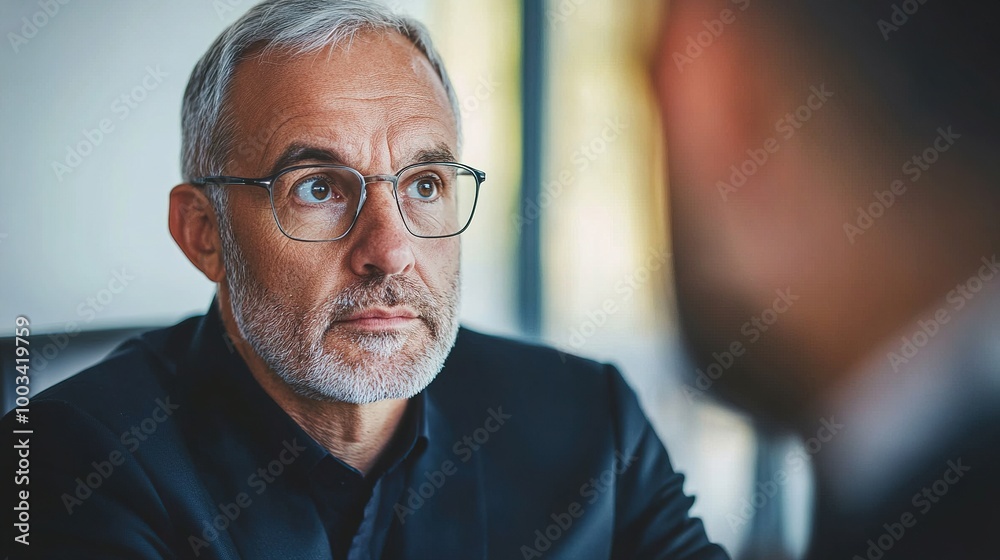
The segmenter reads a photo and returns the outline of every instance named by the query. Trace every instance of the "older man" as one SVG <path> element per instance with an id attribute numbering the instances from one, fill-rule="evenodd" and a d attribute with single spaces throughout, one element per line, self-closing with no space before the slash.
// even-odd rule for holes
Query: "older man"
<path id="1" fill-rule="evenodd" d="M 423 27 L 366 1 L 273 0 L 254 7 L 215 42 L 192 73 L 183 103 L 185 183 L 171 191 L 169 228 L 184 255 L 219 288 L 208 314 L 127 342 L 105 361 L 40 395 L 33 403 L 30 546 L 12 544 L 12 554 L 51 558 L 663 558 L 726 558 L 687 512 L 692 502 L 632 392 L 612 367 L 458 328 L 459 235 L 469 224 L 485 173 L 459 162 L 459 116 L 454 91 Z"/>

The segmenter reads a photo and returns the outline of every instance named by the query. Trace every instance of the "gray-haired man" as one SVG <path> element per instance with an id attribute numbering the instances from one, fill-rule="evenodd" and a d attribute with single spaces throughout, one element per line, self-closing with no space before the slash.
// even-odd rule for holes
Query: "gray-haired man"
<path id="1" fill-rule="evenodd" d="M 726 558 L 687 512 L 692 503 L 631 391 L 615 368 L 458 328 L 459 236 L 469 224 L 485 172 L 458 162 L 459 114 L 450 81 L 422 26 L 365 1 L 272 1 L 257 6 L 222 35 L 195 68 L 184 99 L 184 183 L 171 191 L 170 232 L 189 260 L 219 288 L 208 314 L 129 341 L 103 363 L 43 393 L 34 403 L 37 439 L 32 444 L 33 531 L 30 552 L 46 558 Z"/>

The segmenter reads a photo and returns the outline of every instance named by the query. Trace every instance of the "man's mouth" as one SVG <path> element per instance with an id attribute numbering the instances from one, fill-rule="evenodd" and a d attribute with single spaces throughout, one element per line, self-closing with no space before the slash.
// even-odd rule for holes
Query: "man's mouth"
<path id="1" fill-rule="evenodd" d="M 332 326 L 343 326 L 358 330 L 375 331 L 402 330 L 408 328 L 415 322 L 419 320 L 419 315 L 411 308 L 404 306 L 396 307 L 374 307 L 354 312 L 334 322 Z"/>

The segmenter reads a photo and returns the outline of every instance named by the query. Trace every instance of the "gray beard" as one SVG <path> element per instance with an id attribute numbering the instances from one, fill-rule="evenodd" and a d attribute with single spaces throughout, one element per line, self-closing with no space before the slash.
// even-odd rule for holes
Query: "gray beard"
<path id="1" fill-rule="evenodd" d="M 249 270 L 242 252 L 224 219 L 220 219 L 224 265 L 234 318 L 241 335 L 265 364 L 298 394 L 311 399 L 358 404 L 370 403 L 386 399 L 407 399 L 417 394 L 429 385 L 440 371 L 456 340 L 459 327 L 458 318 L 459 271 L 452 274 L 446 292 L 437 297 L 425 287 L 407 278 L 380 276 L 367 277 L 299 317 L 278 295 L 264 287 Z M 388 306 L 408 305 L 420 316 L 419 322 L 408 331 L 377 332 L 349 331 L 333 323 L 372 306 Z"/>

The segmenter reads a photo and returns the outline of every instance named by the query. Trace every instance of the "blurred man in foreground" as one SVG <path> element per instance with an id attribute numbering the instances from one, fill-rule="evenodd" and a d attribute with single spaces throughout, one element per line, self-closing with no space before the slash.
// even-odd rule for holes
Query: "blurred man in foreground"
<path id="1" fill-rule="evenodd" d="M 1000 479 L 1000 208 L 1000 73 L 995 25 L 1000 9 L 988 2 L 924 0 L 888 1 L 680 0 L 673 2 L 657 53 L 655 75 L 669 154 L 671 219 L 680 314 L 687 340 L 702 373 L 691 385 L 721 395 L 761 417 L 812 435 L 824 419 L 844 427 L 813 456 L 819 485 L 811 558 L 994 558 Z"/>

